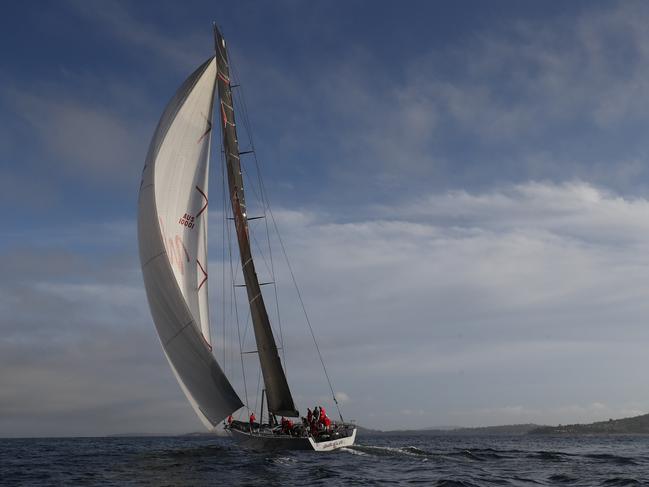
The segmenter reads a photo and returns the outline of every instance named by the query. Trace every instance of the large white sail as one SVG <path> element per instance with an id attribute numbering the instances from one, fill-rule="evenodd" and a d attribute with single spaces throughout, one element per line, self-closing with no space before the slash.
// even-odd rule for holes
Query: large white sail
<path id="1" fill-rule="evenodd" d="M 167 106 L 161 118 L 151 143 L 143 172 L 139 198 L 138 231 L 141 264 L 150 308 L 165 354 L 182 388 L 199 417 L 208 428 L 216 425 L 228 415 L 243 405 L 212 354 L 209 327 L 207 267 L 207 217 L 208 195 L 207 187 L 213 101 L 217 73 L 215 58 L 210 58 L 187 79 Z"/>

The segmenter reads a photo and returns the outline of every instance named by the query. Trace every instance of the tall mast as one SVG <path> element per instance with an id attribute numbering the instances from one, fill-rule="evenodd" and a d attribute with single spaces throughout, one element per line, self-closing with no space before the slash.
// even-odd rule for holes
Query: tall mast
<path id="1" fill-rule="evenodd" d="M 249 238 L 249 232 L 237 135 L 236 129 L 227 52 L 224 38 L 214 24 L 215 45 L 217 66 L 217 79 L 219 99 L 219 109 L 227 171 L 229 194 L 235 224 L 243 274 L 246 288 L 259 359 L 267 395 L 269 412 L 279 415 L 294 417 L 298 416 L 280 359 L 254 265 Z"/>

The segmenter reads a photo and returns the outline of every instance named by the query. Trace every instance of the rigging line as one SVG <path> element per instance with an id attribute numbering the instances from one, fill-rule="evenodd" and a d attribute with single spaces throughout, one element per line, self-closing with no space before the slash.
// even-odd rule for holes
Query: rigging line
<path id="1" fill-rule="evenodd" d="M 269 258 L 271 266 L 271 279 L 273 283 L 273 287 L 275 300 L 277 317 L 280 334 L 280 345 L 282 349 L 282 357 L 285 374 L 287 374 L 287 368 L 284 343 L 283 338 L 282 324 L 280 310 L 277 287 L 270 236 L 269 227 L 266 209 L 268 205 L 268 201 L 265 197 L 264 187 L 262 183 L 260 167 L 255 152 L 254 158 L 257 169 L 258 178 L 262 197 L 262 201 L 264 220 L 269 254 Z"/>
<path id="2" fill-rule="evenodd" d="M 225 296 L 226 290 L 226 276 L 225 272 L 226 250 L 225 240 L 227 219 L 226 212 L 225 179 L 224 148 L 221 140 L 221 165 L 222 187 L 222 264 L 222 313 L 223 335 L 223 353 L 224 369 L 226 362 L 226 338 L 225 307 L 226 300 Z"/>
<path id="3" fill-rule="evenodd" d="M 234 285 L 234 271 L 232 261 L 232 246 L 231 239 L 232 241 L 230 225 L 226 225 L 228 237 L 228 247 L 230 274 Z M 236 294 L 233 290 L 232 292 L 237 328 L 237 333 L 239 344 L 240 352 L 243 351 L 241 339 L 240 324 L 239 319 L 237 302 L 236 298 Z M 240 355 L 240 360 L 242 369 L 242 373 L 246 403 L 246 408 L 250 411 L 245 371 L 242 353 Z"/>
<path id="4" fill-rule="evenodd" d="M 263 212 L 264 217 L 271 269 L 271 279 L 273 282 L 273 286 L 277 318 L 280 335 L 280 343 L 282 351 L 282 358 L 285 374 L 287 374 L 287 369 L 281 317 L 273 258 L 268 220 L 266 217 L 266 207 L 271 208 L 266 194 L 262 179 L 260 166 L 255 149 L 252 131 L 252 125 L 249 118 L 248 113 L 243 86 L 240 86 L 240 90 L 236 94 L 236 98 L 241 106 L 243 124 L 249 139 L 251 149 L 254 159 L 258 178 L 258 182 L 260 189 Z M 238 79 L 238 72 L 235 63 L 231 63 L 233 73 Z M 254 185 L 250 185 L 254 190 Z"/>
<path id="5" fill-rule="evenodd" d="M 247 309 L 248 309 L 246 320 L 246 322 L 244 326 L 244 336 L 242 342 L 242 346 L 243 346 L 242 350 L 246 348 L 246 343 L 248 330 L 252 327 L 250 326 L 249 325 L 251 317 L 250 308 L 248 305 Z M 244 354 L 243 350 L 241 353 Z"/>
<path id="6" fill-rule="evenodd" d="M 259 398 L 259 394 L 261 377 L 261 369 L 259 369 L 257 386 L 255 392 L 255 406 L 254 411 L 258 411 L 257 407 L 258 407 Z M 259 422 L 262 423 L 263 419 L 260 414 Z"/>
<path id="7" fill-rule="evenodd" d="M 254 232 L 249 232 L 252 237 L 252 241 L 254 245 L 254 247 L 263 262 L 265 266 L 267 271 L 271 274 L 271 278 L 274 279 L 274 276 L 272 276 L 271 268 L 269 266 L 262 249 L 261 246 L 256 238 L 254 234 Z"/>
<path id="8" fill-rule="evenodd" d="M 243 175 L 247 178 L 247 181 L 251 183 L 248 185 L 244 184 L 244 188 L 252 190 L 252 192 L 257 201 L 263 203 L 262 199 L 257 192 L 257 191 L 254 184 L 252 184 L 252 180 L 248 173 L 244 164 L 240 162 L 240 166 L 242 170 Z"/>
<path id="9" fill-rule="evenodd" d="M 239 100 L 242 106 L 242 119 L 250 140 L 250 145 L 257 170 L 259 179 L 260 191 L 264 208 L 264 215 L 266 215 L 266 208 L 270 214 L 277 237 L 279 241 L 282 252 L 285 259 L 304 314 L 322 366 L 324 373 L 341 420 L 344 421 L 340 407 L 338 402 L 320 350 L 305 306 L 288 256 L 269 202 L 261 174 L 260 167 L 255 149 L 246 106 L 245 99 L 242 86 L 239 95 Z M 283 343 L 281 332 L 281 320 L 280 323 L 280 339 Z M 284 347 L 282 342 L 282 352 L 284 355 Z M 269 218 L 265 218 L 267 226 Z M 236 75 L 236 70 L 233 65 L 233 70 Z M 277 299 L 276 285 L 275 287 L 275 294 Z M 274 282 L 276 280 L 273 275 Z M 279 313 L 279 305 L 277 309 Z"/>
<path id="10" fill-rule="evenodd" d="M 312 337 L 326 378 L 335 404 L 342 422 L 344 422 L 343 416 L 330 379 L 316 338 L 305 306 L 289 259 L 275 219 L 272 210 L 269 205 L 268 210 L 270 215 L 285 259 L 302 309 Z"/>
<path id="11" fill-rule="evenodd" d="M 271 280 L 274 284 L 275 278 L 274 266 L 272 262 L 272 253 L 268 231 L 268 224 L 266 221 L 265 225 L 268 249 L 270 260 L 270 265 L 259 242 L 256 237 L 256 233 L 252 225 L 248 223 L 249 229 L 249 234 L 252 238 L 253 247 L 256 251 L 257 255 L 261 258 L 267 271 L 271 275 Z M 254 189 L 254 185 L 251 184 L 247 186 L 252 189 L 254 194 L 261 203 L 263 210 L 263 218 L 266 219 L 266 212 L 264 199 L 259 197 Z M 242 166 L 244 175 L 250 179 L 246 171 Z M 276 305 L 278 306 L 277 296 L 275 296 L 276 300 Z M 278 322 L 282 322 L 278 317 Z M 280 330 L 280 337 L 281 335 L 281 328 Z"/>
<path id="12" fill-rule="evenodd" d="M 234 361 L 232 357 L 233 353 L 233 347 L 228 347 L 226 319 L 226 304 L 229 304 L 229 318 L 232 319 L 233 313 L 232 305 L 233 301 L 231 291 L 226 298 L 226 290 L 228 290 L 226 283 L 226 262 L 227 254 L 226 250 L 227 214 L 227 203 L 225 185 L 225 167 L 226 165 L 223 141 L 221 137 L 220 151 L 222 194 L 222 285 L 222 302 L 223 346 L 223 353 L 224 369 L 228 365 L 232 374 L 234 366 Z M 230 351 L 230 360 L 227 359 L 227 352 Z"/>
<path id="13" fill-rule="evenodd" d="M 261 246 L 255 236 L 254 232 L 250 232 L 254 246 L 261 258 L 265 265 L 267 270 L 271 275 L 271 281 L 276 291 L 275 277 L 273 267 L 269 267 Z M 279 349 L 281 349 L 282 357 L 285 357 L 283 338 L 280 319 L 278 318 L 280 345 Z M 275 295 L 275 304 L 277 308 L 277 313 L 279 316 L 279 305 L 277 295 Z M 277 328 L 277 324 L 274 328 L 272 322 L 270 322 L 272 329 Z M 286 373 L 286 365 L 284 359 L 284 363 L 285 375 Z M 244 347 L 245 345 L 245 334 L 244 336 Z"/>

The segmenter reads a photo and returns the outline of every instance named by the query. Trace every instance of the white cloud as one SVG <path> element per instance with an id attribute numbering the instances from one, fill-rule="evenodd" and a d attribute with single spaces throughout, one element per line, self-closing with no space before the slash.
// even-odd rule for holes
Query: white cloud
<path id="1" fill-rule="evenodd" d="M 561 185 L 533 182 L 483 193 L 445 192 L 400 206 L 375 209 L 375 217 L 342 224 L 311 218 L 305 227 L 281 225 L 282 212 L 276 212 L 282 228 L 291 230 L 285 236 L 307 303 L 335 384 L 354 388 L 353 417 L 371 404 L 393 403 L 395 395 L 457 423 L 449 414 L 454 395 L 479 404 L 486 387 L 491 402 L 495 395 L 539 401 L 537 422 L 560 422 L 560 412 L 548 413 L 547 402 L 584 401 L 601 402 L 601 390 L 626 402 L 637 395 L 639 375 L 627 373 L 643 366 L 643 352 L 638 345 L 648 338 L 643 323 L 649 308 L 644 297 L 649 291 L 646 250 L 649 239 L 649 203 L 643 199 L 628 199 L 579 181 Z M 299 322 L 299 312 L 284 311 L 284 320 L 294 325 L 288 337 L 300 344 L 286 352 L 290 363 L 304 364 L 291 376 L 301 382 L 318 373 L 317 367 L 308 367 L 308 339 L 297 340 L 294 322 Z M 443 398 L 433 392 L 437 386 L 446 388 Z M 385 396 L 385 386 L 399 390 Z M 287 290 L 280 301 L 292 302 Z M 577 417 L 566 410 L 565 417 Z"/>
<path id="2" fill-rule="evenodd" d="M 335 390 L 345 416 L 380 429 L 424 426 L 493 424 L 508 422 L 563 423 L 620 416 L 649 409 L 649 396 L 642 391 L 645 350 L 649 260 L 647 256 L 649 202 L 643 199 L 628 199 L 582 182 L 561 184 L 530 182 L 481 193 L 455 192 L 434 193 L 397 206 L 365 208 L 365 216 L 341 223 L 322 213 L 275 210 Z M 133 246 L 121 238 L 83 240 L 83 246 L 101 247 L 103 257 L 93 264 L 73 251 L 71 236 L 57 236 L 53 230 L 51 237 L 67 250 L 42 256 L 37 248 L 3 255 L 2 308 L 4 332 L 0 340 L 3 380 L 13 387 L 3 389 L 0 406 L 17 426 L 0 425 L 7 434 L 39 417 L 38 426 L 71 410 L 86 419 L 76 425 L 73 417 L 66 419 L 64 432 L 92 432 L 97 408 L 103 409 L 102 431 L 123 431 L 126 423 L 135 430 L 152 430 L 157 422 L 194 430 L 198 425 L 165 364 L 149 315 Z M 289 378 L 301 410 L 320 402 L 332 413 L 335 409 L 288 276 L 275 250 Z M 210 267 L 215 354 L 222 358 L 219 227 L 214 221 Z M 224 335 L 231 348 L 225 368 L 243 393 L 235 333 Z M 122 222 L 76 229 L 80 235 L 133 226 Z M 249 386 L 256 384 L 255 358 L 247 357 Z M 40 393 L 47 396 L 52 410 L 35 404 Z M 263 264 L 258 264 L 261 280 L 265 280 Z M 107 394 L 92 393 L 98 386 Z M 247 312 L 240 312 L 243 327 Z"/>

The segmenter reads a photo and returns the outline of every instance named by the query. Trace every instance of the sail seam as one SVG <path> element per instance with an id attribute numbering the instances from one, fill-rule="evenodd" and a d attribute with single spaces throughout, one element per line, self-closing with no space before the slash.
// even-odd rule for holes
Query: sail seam
<path id="1" fill-rule="evenodd" d="M 166 250 L 163 250 L 163 251 L 157 254 L 149 259 L 144 263 L 143 263 L 141 267 L 144 268 L 150 263 L 157 258 L 165 254 L 166 254 Z"/>
<path id="2" fill-rule="evenodd" d="M 186 328 L 194 323 L 193 319 L 187 323 L 178 330 L 170 339 L 165 342 L 165 346 L 169 345 L 172 341 L 180 335 Z"/>

